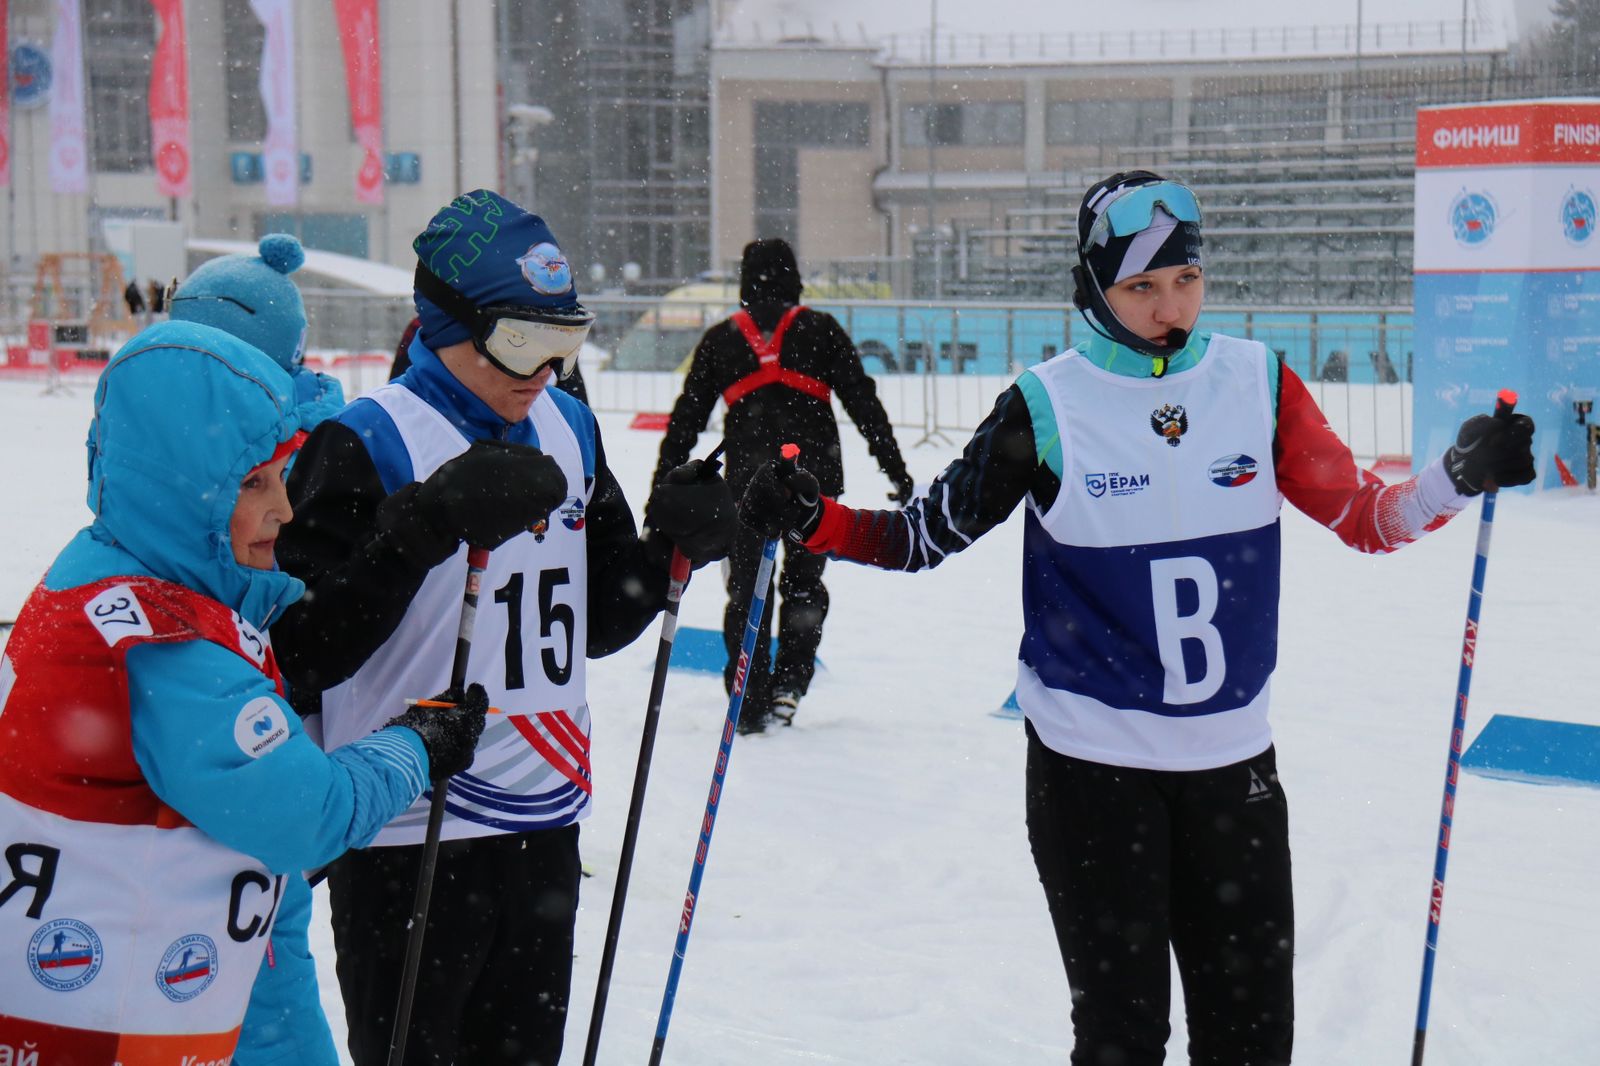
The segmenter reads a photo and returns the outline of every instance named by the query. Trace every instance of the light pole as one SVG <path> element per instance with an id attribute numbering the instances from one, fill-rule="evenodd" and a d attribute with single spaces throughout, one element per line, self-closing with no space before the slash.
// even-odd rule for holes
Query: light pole
<path id="1" fill-rule="evenodd" d="M 539 105 L 520 103 L 510 105 L 507 110 L 508 132 L 511 140 L 509 162 L 509 169 L 512 175 L 518 174 L 521 166 L 527 164 L 525 189 L 519 181 L 519 196 L 527 210 L 537 212 L 536 197 L 536 170 L 539 151 L 533 143 L 534 131 L 553 122 L 554 114 L 549 108 Z"/>

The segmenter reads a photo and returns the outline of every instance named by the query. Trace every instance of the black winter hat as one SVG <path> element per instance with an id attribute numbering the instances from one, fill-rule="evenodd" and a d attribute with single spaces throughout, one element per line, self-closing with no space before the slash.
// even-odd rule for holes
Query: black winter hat
<path id="1" fill-rule="evenodd" d="M 778 303 L 793 304 L 798 302 L 803 287 L 795 255 L 788 242 L 780 237 L 754 240 L 746 245 L 742 253 L 740 288 L 740 303 L 744 306 Z"/>
<path id="2" fill-rule="evenodd" d="M 1119 190 L 1170 180 L 1151 171 L 1133 170 L 1114 174 L 1090 187 L 1083 198 L 1078 215 L 1078 237 L 1084 260 L 1102 289 L 1109 289 L 1122 278 L 1149 270 L 1178 265 L 1198 264 L 1201 260 L 1202 238 L 1199 223 L 1179 221 L 1162 213 L 1163 222 L 1152 222 L 1152 230 L 1159 225 L 1166 233 L 1157 243 L 1140 239 L 1137 257 L 1129 258 L 1135 243 L 1143 234 L 1112 235 L 1105 244 L 1085 247 L 1094 224 Z"/>

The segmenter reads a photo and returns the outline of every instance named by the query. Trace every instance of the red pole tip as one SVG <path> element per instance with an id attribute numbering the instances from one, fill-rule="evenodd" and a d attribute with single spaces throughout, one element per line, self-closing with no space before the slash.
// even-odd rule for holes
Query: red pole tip
<path id="1" fill-rule="evenodd" d="M 781 445 L 780 454 L 783 459 L 790 460 L 796 459 L 800 453 L 800 449 L 798 445 L 792 442 Z"/>
<path id="2" fill-rule="evenodd" d="M 1501 389 L 1497 394 L 1497 401 L 1508 406 L 1515 406 L 1519 398 L 1516 391 L 1509 389 Z"/>

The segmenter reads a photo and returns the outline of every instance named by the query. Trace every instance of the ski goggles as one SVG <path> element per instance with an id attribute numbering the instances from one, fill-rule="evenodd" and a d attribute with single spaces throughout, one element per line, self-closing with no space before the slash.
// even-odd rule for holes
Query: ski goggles
<path id="1" fill-rule="evenodd" d="M 1109 204 L 1101 210 L 1091 227 L 1085 248 L 1108 245 L 1112 237 L 1126 237 L 1141 232 L 1150 227 L 1158 207 L 1178 221 L 1199 224 L 1201 220 L 1201 212 L 1194 194 L 1188 187 L 1174 181 L 1160 181 L 1115 191 Z"/>
<path id="2" fill-rule="evenodd" d="M 470 331 L 475 348 L 503 372 L 518 379 L 531 379 L 548 364 L 559 363 L 558 374 L 565 378 L 575 369 L 579 352 L 596 316 L 580 305 L 564 310 L 544 309 L 521 305 L 495 305 L 480 307 L 418 263 L 414 280 L 417 291 Z"/>

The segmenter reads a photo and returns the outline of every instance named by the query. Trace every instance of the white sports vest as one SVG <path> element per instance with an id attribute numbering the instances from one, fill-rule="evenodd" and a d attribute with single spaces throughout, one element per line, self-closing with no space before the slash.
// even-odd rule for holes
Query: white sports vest
<path id="1" fill-rule="evenodd" d="M 586 488 L 579 442 L 554 401 L 545 392 L 530 410 L 539 448 L 558 462 L 568 481 L 568 497 L 541 534 L 521 533 L 492 552 L 481 586 L 467 677 L 487 688 L 491 704 L 505 713 L 490 715 L 470 769 L 450 780 L 442 838 L 454 839 L 559 827 L 587 816 L 590 793 L 590 717 L 585 696 L 587 577 L 585 519 L 591 489 Z M 448 687 L 465 584 L 467 551 L 465 547 L 430 572 L 394 633 L 352 678 L 323 694 L 324 745 L 329 751 L 375 731 L 403 710 L 406 698 L 428 698 Z M 401 385 L 389 384 L 368 395 L 390 415 L 410 456 L 415 479 L 421 481 L 470 444 L 446 418 Z M 376 846 L 421 843 L 432 790 L 378 833 Z"/>
<path id="2" fill-rule="evenodd" d="M 139 643 L 207 640 L 232 650 L 277 682 L 277 669 L 265 637 L 228 608 L 180 586 L 143 577 L 111 577 L 66 590 L 36 589 L 25 604 L 0 669 L 0 1062 L 77 1063 L 94 1066 L 229 1062 L 285 884 L 253 858 L 211 838 L 157 798 L 134 756 L 125 654 Z M 239 707 L 233 737 L 246 751 L 287 738 L 286 708 L 262 696 Z"/>
<path id="3" fill-rule="evenodd" d="M 1104 371 L 1072 349 L 1032 369 L 1049 396 L 1061 442 L 1061 485 L 1054 504 L 1041 515 L 1030 498 L 1025 532 L 1024 637 L 1019 656 L 1018 702 L 1043 742 L 1057 752 L 1112 765 L 1179 770 L 1214 768 L 1257 755 L 1272 743 L 1267 718 L 1270 676 L 1276 661 L 1280 496 L 1273 468 L 1273 398 L 1269 392 L 1269 352 L 1259 343 L 1216 335 L 1198 365 L 1168 378 L 1131 378 Z"/>

